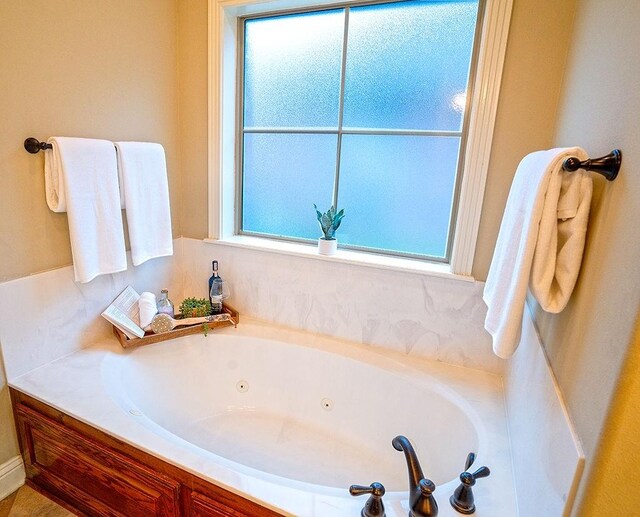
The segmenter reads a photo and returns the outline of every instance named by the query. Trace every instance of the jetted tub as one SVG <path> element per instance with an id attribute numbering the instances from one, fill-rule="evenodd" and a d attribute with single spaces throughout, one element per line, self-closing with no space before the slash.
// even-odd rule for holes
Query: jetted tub
<path id="1" fill-rule="evenodd" d="M 482 372 L 373 350 L 367 347 L 244 320 L 237 329 L 228 328 L 202 335 L 189 336 L 124 352 L 114 341 L 84 350 L 42 368 L 57 367 L 59 376 L 82 369 L 84 381 L 93 385 L 74 402 L 67 394 L 58 399 L 38 393 L 37 369 L 12 385 L 122 439 L 221 486 L 290 515 L 329 516 L 357 516 L 367 497 L 351 498 L 347 490 L 350 484 L 384 483 L 387 492 L 384 499 L 388 517 L 407 515 L 408 479 L 404 455 L 390 445 L 396 435 L 403 434 L 412 441 L 426 476 L 434 481 L 441 516 L 458 515 L 448 504 L 469 451 L 478 453 L 472 471 L 485 464 L 491 468 L 492 476 L 478 481 L 474 489 L 478 516 L 517 516 L 500 377 Z"/>
<path id="2" fill-rule="evenodd" d="M 491 444 L 485 425 L 477 410 L 462 394 L 445 383 L 450 379 L 411 368 L 411 361 L 375 353 L 364 348 L 299 333 L 284 340 L 281 333 L 265 337 L 263 332 L 236 332 L 215 333 L 208 337 L 190 336 L 180 340 L 107 357 L 102 368 L 106 383 L 117 402 L 154 432 L 200 448 L 205 455 L 222 460 L 233 469 L 280 484 L 312 492 L 345 497 L 349 484 L 383 483 L 387 491 L 385 500 L 406 498 L 408 479 L 404 455 L 391 447 L 392 438 L 402 433 L 412 441 L 426 476 L 452 493 L 469 451 L 478 453 L 476 468 L 484 461 L 496 470 L 489 451 L 509 444 Z M 482 400 L 483 382 L 480 372 L 442 365 L 433 365 L 465 374 L 474 400 Z M 482 481 L 475 492 L 483 493 Z"/>

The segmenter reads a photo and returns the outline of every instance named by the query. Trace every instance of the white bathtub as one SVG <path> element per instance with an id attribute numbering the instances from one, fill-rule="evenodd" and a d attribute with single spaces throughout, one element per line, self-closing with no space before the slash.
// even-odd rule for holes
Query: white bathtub
<path id="1" fill-rule="evenodd" d="M 191 336 L 125 352 L 109 342 L 53 363 L 62 377 L 65 366 L 77 372 L 82 368 L 86 383 L 91 378 L 94 401 L 102 404 L 102 412 L 89 403 L 87 393 L 73 402 L 67 393 L 62 399 L 45 401 L 132 444 L 218 484 L 290 515 L 357 516 L 366 499 L 349 497 L 348 485 L 382 482 L 387 490 L 384 500 L 388 517 L 406 515 L 408 476 L 404 455 L 391 447 L 391 440 L 399 433 L 411 438 L 426 476 L 438 485 L 435 493 L 441 516 L 459 515 L 449 506 L 448 498 L 456 487 L 468 452 L 477 452 L 476 468 L 486 463 L 492 470 L 492 476 L 478 481 L 475 490 L 478 516 L 510 517 L 516 512 L 500 377 L 478 371 L 373 351 L 362 346 L 246 321 L 237 328 Z M 32 378 L 39 369 L 12 383 L 33 396 L 46 399 L 33 385 L 45 381 Z"/>

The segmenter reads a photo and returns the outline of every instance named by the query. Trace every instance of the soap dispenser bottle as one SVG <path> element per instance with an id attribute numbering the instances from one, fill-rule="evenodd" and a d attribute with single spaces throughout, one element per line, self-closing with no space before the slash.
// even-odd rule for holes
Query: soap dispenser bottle
<path id="1" fill-rule="evenodd" d="M 222 313 L 222 305 L 223 283 L 221 278 L 218 273 L 218 260 L 213 260 L 212 265 L 213 273 L 209 280 L 209 299 L 212 307 L 211 314 L 218 314 Z"/>

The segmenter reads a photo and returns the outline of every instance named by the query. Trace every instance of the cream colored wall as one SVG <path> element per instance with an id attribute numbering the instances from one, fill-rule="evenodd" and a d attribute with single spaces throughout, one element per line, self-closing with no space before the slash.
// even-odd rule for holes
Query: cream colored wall
<path id="1" fill-rule="evenodd" d="M 587 474 L 595 475 L 595 470 L 590 468 L 601 437 L 601 433 L 618 375 L 631 339 L 635 322 L 640 308 L 640 242 L 638 226 L 640 219 L 640 100 L 637 89 L 640 79 L 640 32 L 637 27 L 640 20 L 640 2 L 633 0 L 580 0 L 578 4 L 575 32 L 569 57 L 555 140 L 556 145 L 580 145 L 596 156 L 617 147 L 623 151 L 623 165 L 618 179 L 612 183 L 597 179 L 584 261 L 576 290 L 566 310 L 558 315 L 550 315 L 537 311 L 536 320 L 552 366 L 587 455 Z M 589 485 L 582 485 L 582 495 Z"/>
<path id="2" fill-rule="evenodd" d="M 14 457 L 18 454 L 18 444 L 14 426 L 8 386 L 6 383 L 6 377 L 3 366 L 2 359 L 2 354 L 0 349 L 0 465 Z"/>
<path id="3" fill-rule="evenodd" d="M 596 517 L 604 515 L 636 515 L 640 505 L 640 492 L 635 487 L 638 466 L 640 462 L 640 436 L 638 429 L 640 418 L 638 411 L 640 407 L 640 354 L 640 320 L 637 321 L 634 343 L 627 356 L 617 391 L 615 401 L 607 417 L 607 423 L 602 434 L 602 444 L 595 459 L 588 491 L 589 496 L 583 502 L 581 515 L 585 517 Z"/>
<path id="4" fill-rule="evenodd" d="M 165 146 L 169 169 L 174 235 L 180 236 L 178 221 L 180 212 L 177 107 L 176 0 L 111 0 L 107 2 L 88 2 L 83 0 L 0 1 L 0 118 L 2 125 L 0 136 L 0 159 L 3 183 L 0 192 L 0 281 L 72 263 L 66 214 L 53 214 L 47 207 L 44 196 L 43 155 L 32 156 L 23 149 L 22 142 L 28 135 L 43 139 L 54 135 L 92 137 L 114 140 L 147 140 L 160 142 Z"/>
<path id="5" fill-rule="evenodd" d="M 163 144 L 167 154 L 174 235 L 179 237 L 180 189 L 177 102 L 176 0 L 112 0 L 99 2 L 82 0 L 0 1 L 0 172 L 3 178 L 0 193 L 0 282 L 72 263 L 66 215 L 50 213 L 45 202 L 42 153 L 34 157 L 24 150 L 22 143 L 28 135 L 43 139 L 55 135 L 90 137 L 118 140 L 156 141 Z M 15 440 L 4 374 L 0 374 L 0 465 L 18 453 Z"/>
<path id="6" fill-rule="evenodd" d="M 560 94 L 577 0 L 514 0 L 513 9 L 501 90 L 480 226 L 473 269 L 473 277 L 485 281 L 491 260 L 504 208 L 515 170 L 522 157 L 535 150 L 546 149 L 552 147 L 557 107 Z"/>
<path id="7" fill-rule="evenodd" d="M 208 85 L 208 17 L 207 0 L 178 1 L 178 84 L 179 90 L 180 138 L 182 182 L 182 204 L 184 208 L 181 219 L 181 230 L 185 236 L 196 238 L 204 238 L 208 236 L 207 204 L 208 200 L 207 175 Z"/>

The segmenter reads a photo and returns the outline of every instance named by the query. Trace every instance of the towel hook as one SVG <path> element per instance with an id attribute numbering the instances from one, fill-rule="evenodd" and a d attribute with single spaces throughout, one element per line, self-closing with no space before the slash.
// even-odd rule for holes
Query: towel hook
<path id="1" fill-rule="evenodd" d="M 572 172 L 582 169 L 595 172 L 604 176 L 607 180 L 612 181 L 617 177 L 621 165 L 622 155 L 620 149 L 615 149 L 610 153 L 601 157 L 593 159 L 589 159 L 582 161 L 575 157 L 571 157 L 565 160 L 563 164 L 563 169 L 567 171 Z"/>
<path id="2" fill-rule="evenodd" d="M 33 137 L 28 137 L 24 142 L 24 146 L 27 151 L 32 154 L 36 154 L 41 150 L 52 149 L 52 145 L 46 142 L 41 142 Z"/>

